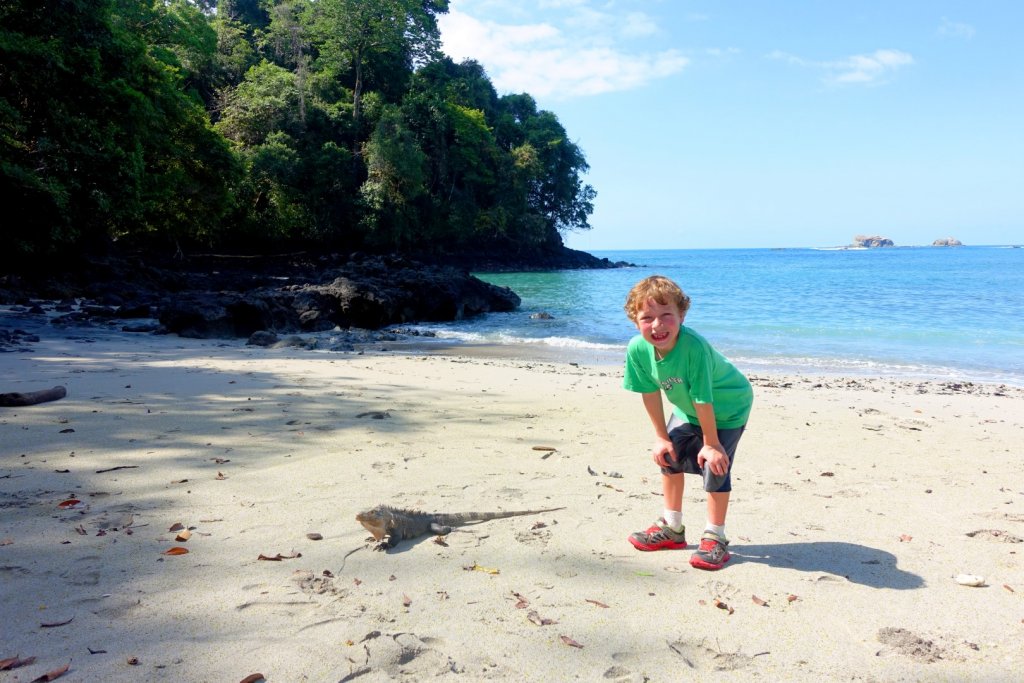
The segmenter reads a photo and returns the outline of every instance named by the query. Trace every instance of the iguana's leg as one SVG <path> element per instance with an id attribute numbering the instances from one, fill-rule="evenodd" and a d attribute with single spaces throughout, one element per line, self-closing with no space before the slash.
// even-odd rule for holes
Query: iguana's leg
<path id="1" fill-rule="evenodd" d="M 430 525 L 431 530 L 436 534 L 441 535 L 445 535 L 449 534 L 452 530 L 452 526 L 445 526 L 435 522 Z"/>
<path id="2" fill-rule="evenodd" d="M 374 545 L 373 550 L 378 551 L 383 551 L 387 550 L 393 546 L 391 534 L 384 534 L 378 542 Z"/>

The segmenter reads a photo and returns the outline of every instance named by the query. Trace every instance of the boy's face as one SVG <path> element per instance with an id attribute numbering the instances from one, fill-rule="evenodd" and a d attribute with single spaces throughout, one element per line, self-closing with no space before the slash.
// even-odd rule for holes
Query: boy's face
<path id="1" fill-rule="evenodd" d="M 684 317 L 676 304 L 661 304 L 650 298 L 641 306 L 637 312 L 635 324 L 642 337 L 656 349 L 662 357 L 672 350 L 678 338 L 680 329 Z"/>

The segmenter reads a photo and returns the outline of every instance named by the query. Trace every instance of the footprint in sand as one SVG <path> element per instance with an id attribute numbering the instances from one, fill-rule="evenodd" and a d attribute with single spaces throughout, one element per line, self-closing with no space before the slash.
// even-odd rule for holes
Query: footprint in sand
<path id="1" fill-rule="evenodd" d="M 101 574 L 99 569 L 102 565 L 102 558 L 97 555 L 92 555 L 77 559 L 73 564 L 73 569 L 64 572 L 59 575 L 70 584 L 76 586 L 94 586 L 99 584 Z"/>
<path id="2" fill-rule="evenodd" d="M 526 531 L 517 532 L 515 535 L 516 540 L 523 544 L 541 546 L 547 546 L 551 540 L 552 534 L 551 530 L 547 528 L 540 528 Z"/>
<path id="3" fill-rule="evenodd" d="M 333 577 L 323 576 L 315 576 L 312 571 L 296 572 L 294 579 L 302 592 L 313 595 L 328 595 L 333 597 L 344 598 L 349 594 L 349 590 L 336 585 Z"/>
<path id="4" fill-rule="evenodd" d="M 894 652 L 920 663 L 933 663 L 941 660 L 962 659 L 938 644 L 933 640 L 923 638 L 906 629 L 893 627 L 886 627 L 879 630 L 876 636 L 877 640 Z"/>
<path id="5" fill-rule="evenodd" d="M 716 598 L 729 599 L 734 598 L 740 593 L 740 589 L 732 584 L 718 580 L 709 580 L 701 584 L 711 598 Z"/>
<path id="6" fill-rule="evenodd" d="M 390 679 L 402 680 L 435 678 L 450 673 L 462 674 L 466 670 L 444 653 L 433 646 L 444 642 L 434 638 L 421 638 L 413 633 L 380 634 L 375 632 L 361 642 L 365 653 L 364 661 L 353 663 L 350 673 L 340 679 L 341 683 L 356 680 L 367 674 L 385 675 Z"/>
<path id="7" fill-rule="evenodd" d="M 645 681 L 649 680 L 646 675 L 636 674 L 629 669 L 618 665 L 614 665 L 604 672 L 603 679 L 614 681 L 618 683 L 629 683 Z"/>

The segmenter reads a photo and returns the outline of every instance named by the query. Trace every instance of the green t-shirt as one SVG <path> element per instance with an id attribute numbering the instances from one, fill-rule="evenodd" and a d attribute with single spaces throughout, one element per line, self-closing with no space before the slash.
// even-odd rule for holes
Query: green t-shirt
<path id="1" fill-rule="evenodd" d="M 637 335 L 628 343 L 623 384 L 624 389 L 640 393 L 647 393 L 662 390 L 679 417 L 693 424 L 699 424 L 693 403 L 713 403 L 717 427 L 721 429 L 733 429 L 746 425 L 753 402 L 753 392 L 750 382 L 738 369 L 700 335 L 683 325 L 675 346 L 663 360 L 657 360 L 653 346 Z"/>

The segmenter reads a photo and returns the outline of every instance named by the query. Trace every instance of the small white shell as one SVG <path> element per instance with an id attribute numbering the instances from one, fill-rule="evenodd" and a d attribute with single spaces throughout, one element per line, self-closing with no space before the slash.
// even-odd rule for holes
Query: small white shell
<path id="1" fill-rule="evenodd" d="M 958 574 L 955 578 L 956 582 L 961 585 L 975 587 L 982 587 L 986 585 L 985 578 L 981 576 L 969 574 Z"/>

